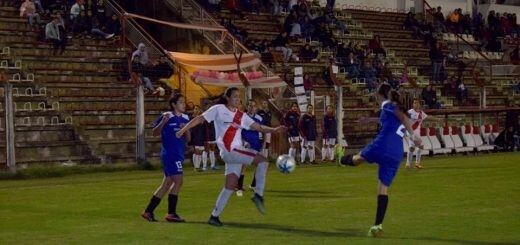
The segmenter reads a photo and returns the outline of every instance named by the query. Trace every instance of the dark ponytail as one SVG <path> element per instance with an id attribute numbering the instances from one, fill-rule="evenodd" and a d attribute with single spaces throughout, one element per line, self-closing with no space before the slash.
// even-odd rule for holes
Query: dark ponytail
<path id="1" fill-rule="evenodd" d="M 236 87 L 228 87 L 226 90 L 220 97 L 216 104 L 221 104 L 226 105 L 228 101 L 227 98 L 231 97 L 233 91 L 238 91 L 238 88 Z"/>
<path id="2" fill-rule="evenodd" d="M 381 84 L 376 92 L 384 98 L 391 101 L 397 105 L 397 107 L 403 110 L 401 98 L 400 93 L 393 89 L 392 89 L 390 85 L 385 83 L 386 84 Z"/>

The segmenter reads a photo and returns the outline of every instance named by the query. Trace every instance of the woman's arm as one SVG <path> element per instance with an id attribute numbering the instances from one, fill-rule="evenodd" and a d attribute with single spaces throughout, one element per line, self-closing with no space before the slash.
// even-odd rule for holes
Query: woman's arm
<path id="1" fill-rule="evenodd" d="M 401 110 L 398 109 L 394 111 L 397 118 L 398 118 L 405 127 L 411 137 L 412 141 L 414 142 L 416 146 L 418 146 L 422 145 L 421 139 L 417 137 L 414 133 L 409 119 Z"/>
<path id="2" fill-rule="evenodd" d="M 172 115 L 169 113 L 165 113 L 161 121 L 158 125 L 153 128 L 152 134 L 153 136 L 157 136 L 160 135 L 164 126 L 171 117 Z"/>
<path id="3" fill-rule="evenodd" d="M 201 115 L 199 115 L 192 120 L 180 130 L 176 133 L 176 137 L 180 138 L 185 133 L 189 130 L 198 125 L 204 122 L 205 120 L 203 116 Z"/>
<path id="4" fill-rule="evenodd" d="M 275 128 L 274 128 L 259 124 L 255 122 L 256 123 L 251 124 L 250 128 L 256 131 L 264 133 L 276 133 L 285 131 L 287 128 L 284 126 L 279 126 Z"/>

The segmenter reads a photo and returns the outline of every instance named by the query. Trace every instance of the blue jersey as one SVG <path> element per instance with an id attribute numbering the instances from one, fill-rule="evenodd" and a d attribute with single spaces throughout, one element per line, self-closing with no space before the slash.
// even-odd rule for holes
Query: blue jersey
<path id="1" fill-rule="evenodd" d="M 163 162 L 180 161 L 184 161 L 185 145 L 185 137 L 177 138 L 175 134 L 183 127 L 189 122 L 188 116 L 184 114 L 179 115 L 173 115 L 163 127 L 161 134 L 161 159 Z M 160 116 L 153 122 L 152 127 L 156 127 L 163 120 L 164 114 Z M 171 114 L 171 112 L 166 112 Z"/>
<path id="2" fill-rule="evenodd" d="M 375 139 L 372 144 L 375 146 L 378 146 L 381 154 L 386 157 L 396 160 L 400 160 L 404 154 L 403 150 L 402 139 L 406 131 L 405 127 L 401 123 L 395 114 L 396 110 L 400 110 L 396 104 L 389 102 L 386 103 L 383 103 L 382 109 L 380 113 L 380 129 Z"/>
<path id="3" fill-rule="evenodd" d="M 244 141 L 248 143 L 251 147 L 251 149 L 258 151 L 261 151 L 262 147 L 262 140 L 261 133 L 257 131 L 253 130 L 249 130 L 243 129 L 241 134 Z M 257 114 L 256 114 L 252 116 L 248 114 L 249 117 L 251 118 L 257 123 L 261 124 L 262 122 L 262 117 Z"/>
<path id="4" fill-rule="evenodd" d="M 261 118 L 262 116 L 262 125 L 268 126 L 271 127 L 272 115 L 273 114 L 269 111 L 267 111 L 265 110 L 261 109 L 257 111 L 257 116 L 258 114 Z"/>

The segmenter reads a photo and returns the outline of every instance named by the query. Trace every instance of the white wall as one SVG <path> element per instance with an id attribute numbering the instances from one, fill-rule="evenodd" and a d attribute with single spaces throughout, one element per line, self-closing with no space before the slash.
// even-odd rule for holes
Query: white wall
<path id="1" fill-rule="evenodd" d="M 502 13 L 506 12 L 509 13 L 516 13 L 517 17 L 520 16 L 520 6 L 503 5 L 495 4 L 488 4 L 484 5 L 479 5 L 478 7 L 478 11 L 483 14 L 487 22 L 487 16 L 489 12 L 489 11 L 494 10 L 495 12 Z"/>
<path id="2" fill-rule="evenodd" d="M 375 8 L 379 8 L 377 10 L 388 11 L 389 13 L 391 8 L 392 12 L 395 12 L 395 10 L 399 10 L 407 12 L 410 10 L 410 6 L 414 6 L 414 0 L 336 0 L 336 8 L 348 8 L 353 9 L 351 8 L 359 9 L 376 10 Z"/>

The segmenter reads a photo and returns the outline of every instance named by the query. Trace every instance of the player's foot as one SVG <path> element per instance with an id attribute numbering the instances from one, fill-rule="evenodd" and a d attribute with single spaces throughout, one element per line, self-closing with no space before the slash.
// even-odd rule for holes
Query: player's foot
<path id="1" fill-rule="evenodd" d="M 335 144 L 334 151 L 335 160 L 336 158 L 337 160 L 338 165 L 343 166 L 341 163 L 341 159 L 344 155 L 345 154 L 344 151 L 343 147 L 341 147 L 338 143 L 336 146 Z"/>
<path id="2" fill-rule="evenodd" d="M 150 222 L 157 222 L 157 220 L 155 218 L 153 213 L 143 212 L 141 215 L 141 217 Z"/>
<path id="3" fill-rule="evenodd" d="M 210 217 L 207 223 L 213 226 L 217 226 L 218 227 L 223 226 L 222 222 L 219 219 L 219 217 L 211 216 Z"/>
<path id="4" fill-rule="evenodd" d="M 383 235 L 383 231 L 382 224 L 377 225 L 373 226 L 369 229 L 368 236 L 373 237 L 382 237 Z"/>
<path id="5" fill-rule="evenodd" d="M 176 214 L 167 214 L 165 218 L 166 221 L 170 222 L 174 222 L 181 223 L 185 222 L 185 219 L 182 218 Z"/>
<path id="6" fill-rule="evenodd" d="M 265 206 L 264 205 L 264 201 L 263 197 L 255 193 L 253 197 L 251 199 L 254 203 L 258 210 L 261 214 L 265 214 L 266 212 Z"/>
<path id="7" fill-rule="evenodd" d="M 240 189 L 236 191 L 236 195 L 239 197 L 242 197 L 243 195 L 243 190 L 240 190 Z"/>
<path id="8" fill-rule="evenodd" d="M 204 167 L 203 166 L 202 171 L 207 171 L 207 169 L 208 168 Z"/>
<path id="9" fill-rule="evenodd" d="M 424 167 L 420 164 L 416 163 L 414 167 L 417 169 L 423 169 Z"/>

